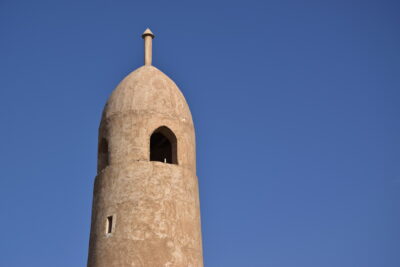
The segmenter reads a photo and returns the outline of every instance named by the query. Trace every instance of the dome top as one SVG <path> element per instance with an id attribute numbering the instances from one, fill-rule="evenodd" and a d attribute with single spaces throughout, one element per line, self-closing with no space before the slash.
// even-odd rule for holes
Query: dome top
<path id="1" fill-rule="evenodd" d="M 144 66 L 137 69 L 124 78 L 114 91 L 108 100 L 103 112 L 103 118 L 107 118 L 115 114 L 130 112 L 155 113 L 168 117 L 173 117 L 178 119 L 183 122 L 187 122 L 192 124 L 192 118 L 189 108 L 183 95 L 175 83 L 169 77 L 159 70 L 152 66 L 152 42 L 154 35 L 148 27 L 141 37 L 144 39 Z"/>
<path id="2" fill-rule="evenodd" d="M 192 117 L 186 101 L 183 95 L 175 83 L 166 75 L 158 69 L 150 65 L 146 65 L 137 69 L 124 78 L 113 92 L 108 100 L 103 112 L 103 118 L 107 118 L 115 114 L 129 112 L 136 112 L 157 113 L 165 116 L 178 118 L 180 121 L 192 124 Z"/>

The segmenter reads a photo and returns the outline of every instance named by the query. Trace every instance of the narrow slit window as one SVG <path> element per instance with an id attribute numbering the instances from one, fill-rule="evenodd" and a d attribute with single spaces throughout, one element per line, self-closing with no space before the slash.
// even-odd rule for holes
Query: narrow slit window
<path id="1" fill-rule="evenodd" d="M 106 228 L 106 232 L 107 234 L 111 234 L 113 229 L 113 216 L 108 216 L 107 219 Z"/>

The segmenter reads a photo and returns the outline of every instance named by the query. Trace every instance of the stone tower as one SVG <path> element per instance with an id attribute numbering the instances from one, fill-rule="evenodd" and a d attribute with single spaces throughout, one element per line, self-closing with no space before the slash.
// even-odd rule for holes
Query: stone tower
<path id="1" fill-rule="evenodd" d="M 195 133 L 191 113 L 184 97 L 174 82 L 160 70 L 152 66 L 152 44 L 153 34 L 148 28 L 142 35 L 145 42 L 145 65 L 126 76 L 112 93 L 105 106 L 99 128 L 98 170 L 94 185 L 91 228 L 88 263 L 88 267 L 112 267 L 147 266 L 151 267 L 172 266 L 192 267 L 203 266 L 198 185 L 196 171 Z"/>

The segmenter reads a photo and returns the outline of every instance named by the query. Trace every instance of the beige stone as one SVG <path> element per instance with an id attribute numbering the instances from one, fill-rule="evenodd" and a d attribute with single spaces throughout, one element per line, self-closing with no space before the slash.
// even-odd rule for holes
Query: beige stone
<path id="1" fill-rule="evenodd" d="M 203 265 L 199 200 L 196 168 L 195 133 L 191 113 L 184 97 L 174 82 L 162 72 L 151 65 L 151 43 L 154 36 L 149 29 L 142 35 L 145 40 L 145 65 L 129 74 L 112 93 L 104 109 L 99 129 L 98 173 L 95 179 L 93 198 L 92 217 L 88 263 L 88 267 L 169 266 L 195 267 Z M 154 158 L 164 157 L 164 161 L 151 161 L 151 153 Z"/>

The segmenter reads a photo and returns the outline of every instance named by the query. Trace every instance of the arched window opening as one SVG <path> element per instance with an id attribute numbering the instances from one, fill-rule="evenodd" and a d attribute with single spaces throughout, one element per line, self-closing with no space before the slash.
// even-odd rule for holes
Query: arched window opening
<path id="1" fill-rule="evenodd" d="M 154 131 L 150 139 L 150 161 L 156 161 L 173 164 L 178 164 L 177 157 L 177 140 L 175 135 L 168 127 L 162 126 Z"/>
<path id="2" fill-rule="evenodd" d="M 99 143 L 98 152 L 98 171 L 100 171 L 107 167 L 109 163 L 109 158 L 108 141 L 104 138 L 103 137 Z"/>

